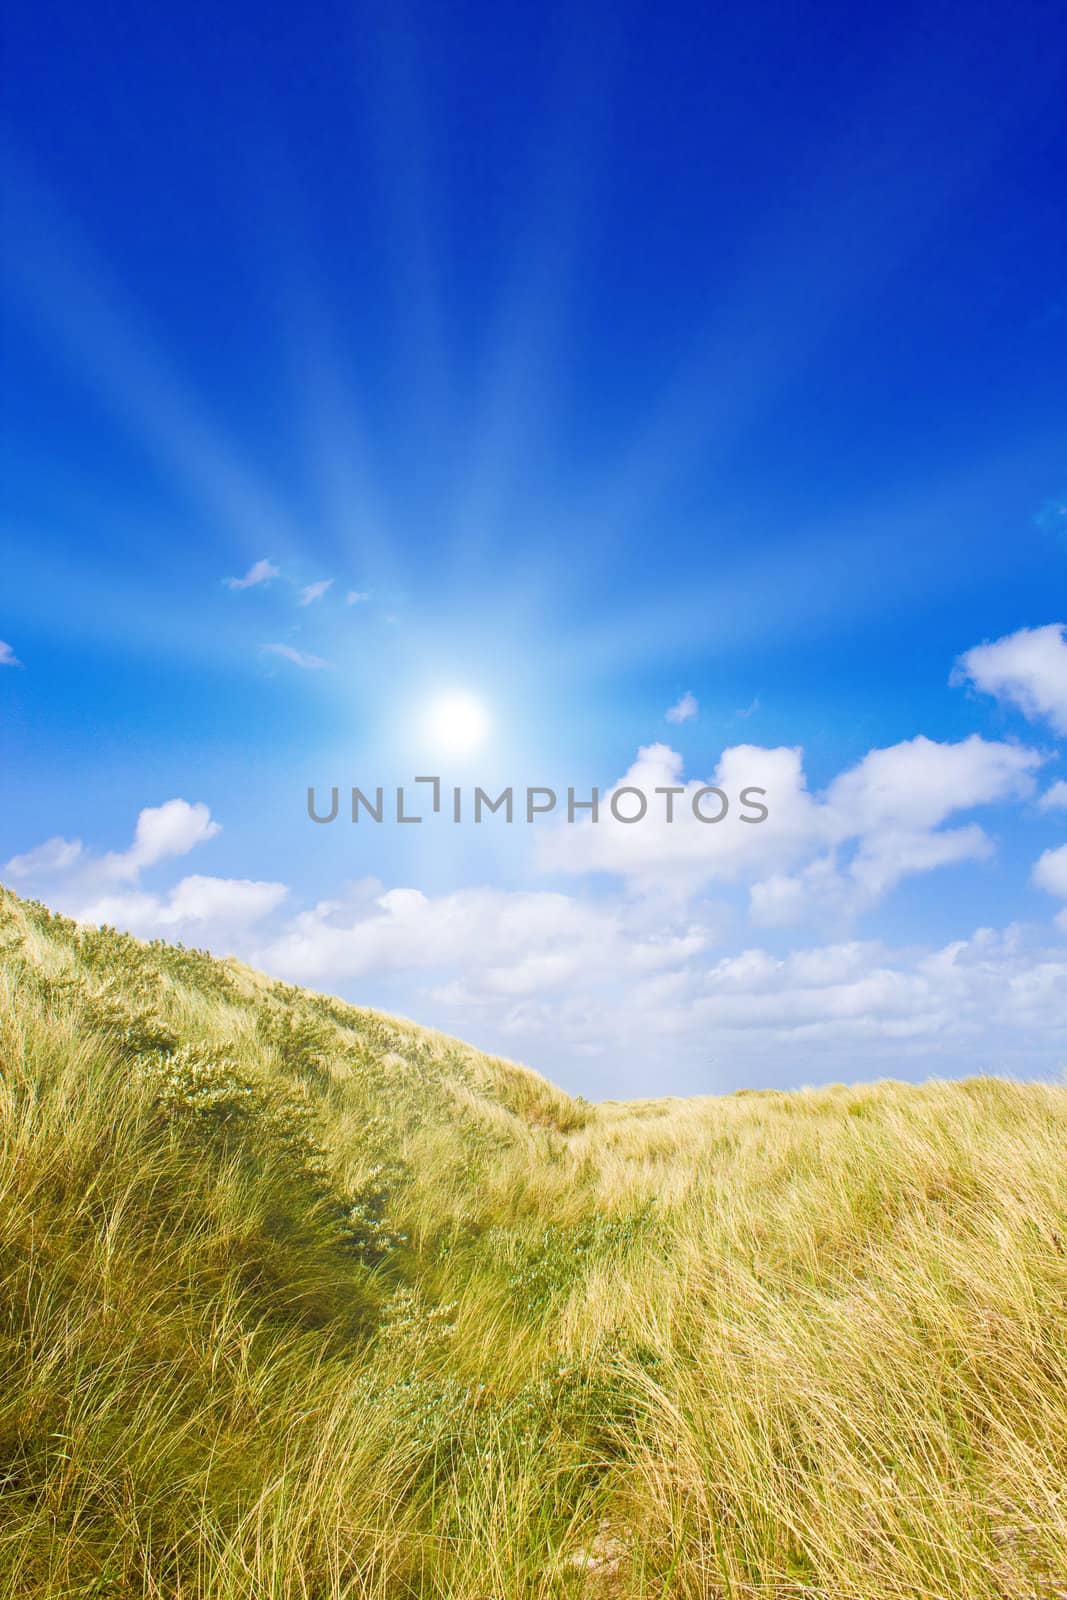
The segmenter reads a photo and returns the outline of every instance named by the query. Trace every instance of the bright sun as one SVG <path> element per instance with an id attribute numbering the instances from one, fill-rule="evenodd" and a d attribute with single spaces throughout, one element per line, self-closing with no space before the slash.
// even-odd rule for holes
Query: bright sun
<path id="1" fill-rule="evenodd" d="M 483 742 L 489 730 L 490 721 L 487 709 L 477 698 L 464 693 L 449 693 L 433 701 L 428 709 L 426 724 L 427 730 L 435 745 L 443 751 L 459 754 L 472 751 Z"/>

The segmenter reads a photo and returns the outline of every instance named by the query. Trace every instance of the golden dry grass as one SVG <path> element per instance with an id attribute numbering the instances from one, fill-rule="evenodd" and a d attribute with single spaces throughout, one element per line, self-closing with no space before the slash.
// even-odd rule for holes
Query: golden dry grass
<path id="1" fill-rule="evenodd" d="M 231 964 L 73 927 L 7 895 L 0 900 L 0 1581 L 4 1595 L 301 1600 L 553 1600 L 698 1600 L 1049 1600 L 1067 1594 L 1067 1088 L 989 1079 L 587 1106 L 526 1071 L 405 1023 L 302 993 Z"/>

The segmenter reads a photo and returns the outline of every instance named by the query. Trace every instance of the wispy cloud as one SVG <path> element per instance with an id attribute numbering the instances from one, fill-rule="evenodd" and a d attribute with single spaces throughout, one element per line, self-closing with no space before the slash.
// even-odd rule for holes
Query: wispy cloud
<path id="1" fill-rule="evenodd" d="M 744 720 L 749 718 L 760 710 L 760 701 L 757 695 L 747 707 L 739 709 L 734 714 L 736 718 Z"/>
<path id="2" fill-rule="evenodd" d="M 55 836 L 25 853 L 14 856 L 4 864 L 3 871 L 6 877 L 16 880 L 29 878 L 35 875 L 47 876 L 66 871 L 81 858 L 83 847 L 80 840 L 69 840 L 60 836 Z"/>
<path id="3" fill-rule="evenodd" d="M 318 670 L 328 667 L 328 662 L 320 657 L 300 651 L 290 646 L 279 643 L 272 643 L 261 646 L 261 650 L 265 653 L 276 655 L 302 669 L 307 670 Z"/>
<path id="4" fill-rule="evenodd" d="M 12 648 L 7 642 L 0 640 L 0 666 L 21 666 L 22 664 L 16 656 Z"/>
<path id="5" fill-rule="evenodd" d="M 346 596 L 346 605 L 351 606 L 368 601 L 370 597 L 369 592 L 363 592 L 354 590 L 350 590 Z"/>
<path id="6" fill-rule="evenodd" d="M 695 718 L 699 712 L 699 704 L 696 698 L 691 692 L 687 691 L 674 706 L 668 709 L 665 715 L 668 722 L 679 724 Z"/>
<path id="7" fill-rule="evenodd" d="M 267 559 L 256 561 L 242 578 L 229 577 L 224 580 L 225 585 L 232 590 L 239 591 L 262 584 L 280 576 L 280 569 Z"/>
<path id="8" fill-rule="evenodd" d="M 298 604 L 303 607 L 308 606 L 322 598 L 334 582 L 332 578 L 313 583 L 302 588 L 299 595 Z"/>
<path id="9" fill-rule="evenodd" d="M 1067 495 L 1046 502 L 1035 519 L 1035 525 L 1043 531 L 1057 536 L 1063 544 L 1067 545 Z"/>

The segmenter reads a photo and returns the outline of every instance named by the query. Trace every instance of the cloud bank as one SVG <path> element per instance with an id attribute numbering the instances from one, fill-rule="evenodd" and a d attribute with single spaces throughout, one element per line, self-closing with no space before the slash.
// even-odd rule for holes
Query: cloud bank
<path id="1" fill-rule="evenodd" d="M 816 789 L 809 784 L 801 748 L 740 744 L 723 750 L 708 779 L 686 775 L 682 755 L 663 742 L 643 746 L 618 782 L 603 793 L 598 823 L 549 821 L 534 828 L 530 883 L 426 890 L 364 877 L 302 906 L 285 882 L 190 874 L 164 885 L 143 882 L 220 836 L 207 805 L 176 798 L 141 811 L 126 849 L 95 854 L 78 839 L 53 837 L 7 861 L 3 878 L 80 918 L 232 951 L 286 980 L 346 991 L 361 1002 L 404 1011 L 563 1076 L 579 1062 L 604 1094 L 649 1093 L 662 1081 L 678 1092 L 856 1077 L 1006 1070 L 1048 1074 L 1067 1068 L 1067 847 L 1055 843 L 1020 866 L 1017 880 L 1056 906 L 1036 922 L 964 928 L 956 938 L 911 944 L 858 932 L 856 926 L 905 880 L 993 859 L 1001 839 L 988 814 L 1047 829 L 1064 807 L 1067 785 L 1056 779 L 1038 796 L 1037 781 L 1052 752 L 975 733 L 954 742 L 919 736 L 871 750 Z M 1064 628 L 1028 630 L 966 653 L 966 680 L 1046 720 L 1054 716 Z M 707 781 L 733 795 L 747 787 L 764 788 L 770 817 L 758 826 L 701 824 L 689 802 Z M 624 785 L 672 791 L 674 820 L 652 807 L 639 827 L 615 821 L 606 798 Z M 271 648 L 297 665 L 324 664 L 282 645 Z"/>

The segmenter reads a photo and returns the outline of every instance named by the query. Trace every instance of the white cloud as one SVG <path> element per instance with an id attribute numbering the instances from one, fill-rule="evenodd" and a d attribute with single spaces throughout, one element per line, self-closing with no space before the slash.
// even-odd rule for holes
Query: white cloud
<path id="1" fill-rule="evenodd" d="M 200 844 L 214 838 L 221 830 L 206 805 L 175 798 L 155 807 L 144 808 L 138 815 L 133 842 L 125 851 L 96 856 L 85 850 L 81 841 L 55 836 L 5 863 L 4 873 L 19 883 L 65 877 L 67 901 L 79 903 L 88 895 L 98 893 L 102 883 L 135 883 L 143 870 L 168 859 L 183 856 Z"/>
<path id="2" fill-rule="evenodd" d="M 603 872 L 617 875 L 642 894 L 672 878 L 687 891 L 712 882 L 750 884 L 755 920 L 779 924 L 813 912 L 843 916 L 872 905 L 905 876 L 990 854 L 992 844 L 976 823 L 944 831 L 941 826 L 951 815 L 1032 793 L 1039 753 L 1014 744 L 989 742 L 975 736 L 955 744 L 940 744 L 922 737 L 870 753 L 817 795 L 807 789 L 801 749 L 739 745 L 724 751 L 710 782 L 728 796 L 732 807 L 721 823 L 702 823 L 692 812 L 702 780 L 684 778 L 681 756 L 664 744 L 643 747 L 626 775 L 601 797 L 600 820 L 554 826 L 538 836 L 538 858 L 543 869 L 574 873 Z M 623 786 L 638 788 L 649 798 L 649 812 L 640 824 L 619 823 L 610 811 L 610 795 Z M 761 789 L 770 816 L 758 823 L 741 821 L 740 793 L 747 789 Z M 654 791 L 675 788 L 673 821 L 666 820 L 666 798 Z"/>
<path id="3" fill-rule="evenodd" d="M 580 874 L 597 871 L 615 874 L 641 887 L 662 883 L 666 875 L 675 875 L 690 889 L 700 882 L 737 880 L 754 867 L 767 870 L 793 859 L 815 836 L 814 801 L 806 790 L 800 750 L 738 746 L 724 752 L 712 781 L 730 796 L 733 808 L 724 824 L 703 824 L 694 816 L 693 801 L 703 780 L 683 778 L 683 756 L 663 743 L 642 747 L 624 777 L 601 793 L 599 820 L 548 827 L 537 838 L 538 861 L 543 869 Z M 737 821 L 738 791 L 747 785 L 766 789 L 774 820 L 754 826 Z M 648 799 L 648 813 L 640 823 L 618 823 L 610 809 L 611 796 L 624 787 L 638 788 Z M 673 821 L 666 821 L 668 797 L 656 790 L 680 790 L 673 798 Z M 632 796 L 619 800 L 620 811 L 637 808 Z"/>
<path id="4" fill-rule="evenodd" d="M 302 607 L 308 606 L 322 598 L 332 585 L 334 579 L 325 579 L 305 586 L 301 589 L 297 604 Z"/>
<path id="5" fill-rule="evenodd" d="M 977 861 L 986 859 L 993 854 L 993 844 L 978 824 L 972 824 L 961 828 L 926 832 L 888 831 L 862 841 L 849 866 L 849 876 L 861 892 L 861 903 L 874 904 L 906 877 L 970 860 Z"/>
<path id="6" fill-rule="evenodd" d="M 177 800 L 141 812 L 130 849 L 95 859 L 76 841 L 56 837 L 7 863 L 13 878 L 60 876 L 62 908 L 86 921 L 108 921 L 143 935 L 194 936 L 210 948 L 233 950 L 287 980 L 330 987 L 472 1037 L 557 1075 L 580 1061 L 601 1060 L 600 1093 L 694 1090 L 930 1071 L 1049 1071 L 1067 1061 L 1067 951 L 1044 929 L 981 930 L 938 947 L 893 949 L 876 940 L 849 938 L 847 924 L 910 876 L 989 857 L 995 845 L 972 812 L 1033 796 L 1043 755 L 1024 745 L 972 736 L 954 743 L 919 737 L 869 752 L 818 790 L 809 789 L 802 749 L 739 744 L 723 751 L 708 782 L 730 798 L 722 823 L 702 823 L 692 809 L 705 780 L 685 776 L 682 756 L 663 742 L 642 747 L 624 777 L 602 793 L 599 822 L 552 823 L 533 831 L 537 867 L 576 876 L 607 873 L 617 884 L 577 890 L 471 888 L 436 894 L 368 879 L 294 913 L 284 883 L 190 875 L 155 893 L 139 887 L 144 869 L 189 851 L 219 832 L 207 807 Z M 963 656 L 957 674 L 1035 715 L 1060 716 L 1057 687 L 1064 628 L 1025 630 Z M 1067 902 L 1067 846 L 1045 851 L 1032 869 L 1032 883 Z M 752 947 L 737 949 L 736 930 L 746 898 L 751 926 L 780 928 L 807 922 L 803 948 L 791 948 L 787 935 L 748 933 Z M 641 790 L 650 805 L 640 824 L 620 823 L 609 799 L 623 785 Z M 742 789 L 762 790 L 769 817 L 758 824 L 740 821 Z M 328 664 L 287 644 L 261 647 L 305 670 Z M 1043 811 L 1067 806 L 1067 783 L 1060 781 L 1039 799 Z M 689 692 L 666 715 L 677 723 L 697 714 Z M 812 938 L 810 926 L 828 921 L 833 932 Z M 1067 904 L 1055 924 L 1067 935 Z"/>
<path id="7" fill-rule="evenodd" d="M 793 875 L 777 873 L 751 885 L 749 907 L 752 923 L 761 927 L 789 927 L 805 921 L 830 922 L 846 920 L 873 906 L 906 877 L 965 862 L 986 860 L 993 854 L 993 843 L 978 825 L 971 824 L 961 828 L 926 832 L 889 831 L 860 841 L 846 864 L 840 861 L 836 850 L 815 859 Z"/>
<path id="8" fill-rule="evenodd" d="M 687 690 L 675 705 L 669 708 L 665 714 L 666 720 L 672 723 L 680 724 L 697 717 L 699 710 L 699 704 L 695 696 Z"/>
<path id="9" fill-rule="evenodd" d="M 405 1011 L 518 1055 L 557 1076 L 563 1063 L 601 1058 L 604 1094 L 652 1093 L 668 1071 L 670 1092 L 731 1087 L 740 1082 L 795 1083 L 816 1077 L 870 1077 L 880 1070 L 917 1075 L 924 1070 L 1046 1070 L 1067 1051 L 1067 955 L 1029 946 L 1020 929 L 995 934 L 986 929 L 942 947 L 895 951 L 876 941 L 832 942 L 779 955 L 758 947 L 716 957 L 722 927 L 623 901 L 594 902 L 562 894 L 475 889 L 437 896 L 365 882 L 290 919 L 273 940 L 254 949 L 251 959 L 288 980 L 313 984 L 355 983 L 361 995 L 402 978 Z"/>
<path id="10" fill-rule="evenodd" d="M 106 894 L 78 902 L 72 913 L 81 922 L 92 925 L 109 924 L 141 936 L 180 936 L 184 929 L 194 930 L 201 939 L 209 929 L 212 938 L 229 938 L 263 920 L 279 907 L 289 891 L 280 883 L 193 875 L 180 880 L 167 894 L 157 895 L 135 890 L 126 893 Z"/>
<path id="11" fill-rule="evenodd" d="M 1059 780 L 1050 787 L 1041 797 L 1038 803 L 1040 810 L 1067 809 L 1067 781 Z"/>
<path id="12" fill-rule="evenodd" d="M 209 808 L 201 802 L 192 804 L 178 797 L 156 807 L 143 809 L 138 816 L 133 843 L 126 852 L 107 854 L 98 865 L 101 876 L 118 880 L 135 880 L 143 869 L 170 857 L 185 855 L 197 845 L 213 838 L 221 831 L 221 825 L 212 820 Z"/>
<path id="13" fill-rule="evenodd" d="M 221 833 L 206 804 L 175 798 L 157 807 L 143 808 L 138 816 L 133 840 L 127 850 L 98 856 L 86 851 L 80 841 L 56 837 L 9 861 L 2 871 L 23 886 L 36 880 L 50 882 L 49 899 L 67 914 L 86 924 L 108 923 L 142 936 L 182 937 L 185 929 L 194 930 L 203 943 L 232 938 L 276 912 L 289 892 L 283 883 L 193 875 L 183 877 L 167 890 L 152 893 L 139 887 L 144 870 L 183 856 Z"/>
<path id="14" fill-rule="evenodd" d="M 1067 625 L 1060 623 L 1034 628 L 1025 628 L 995 641 L 974 647 L 959 658 L 950 681 L 956 684 L 970 682 L 979 690 L 1017 707 L 1029 719 L 1045 718 L 1061 733 L 1067 734 Z"/>
<path id="15" fill-rule="evenodd" d="M 235 592 L 262 584 L 280 576 L 280 568 L 269 561 L 264 559 L 254 563 L 243 577 L 239 578 L 230 577 L 224 580 L 225 585 Z"/>
<path id="16" fill-rule="evenodd" d="M 1067 898 L 1067 844 L 1054 849 L 1046 850 L 1035 864 L 1032 875 L 1032 880 L 1036 886 L 1055 896 Z"/>
<path id="17" fill-rule="evenodd" d="M 23 665 L 16 656 L 11 646 L 6 641 L 0 640 L 0 666 L 10 666 L 17 667 Z"/>
<path id="18" fill-rule="evenodd" d="M 840 876 L 834 855 L 825 855 L 817 858 L 795 874 L 775 873 L 753 884 L 750 889 L 749 912 L 752 923 L 759 927 L 787 927 L 817 916 L 834 920 L 847 917 L 850 907 L 849 890 Z"/>
<path id="19" fill-rule="evenodd" d="M 368 601 L 370 597 L 369 592 L 364 592 L 353 590 L 349 590 L 346 596 L 346 605 L 351 606 Z"/>
<path id="20" fill-rule="evenodd" d="M 1067 960 L 1044 960 L 1043 954 L 1025 953 L 1012 933 L 997 935 L 981 929 L 971 937 L 930 952 L 894 952 L 877 943 L 861 942 L 804 950 L 776 959 L 758 951 L 724 959 L 707 972 L 694 1003 L 695 1016 L 733 1030 L 767 1032 L 784 1041 L 802 1036 L 923 1041 L 929 1048 L 945 1033 L 972 1037 L 990 1025 L 1016 1022 L 1067 1029 Z"/>
<path id="21" fill-rule="evenodd" d="M 279 643 L 272 643 L 261 646 L 261 652 L 275 655 L 287 661 L 304 670 L 320 670 L 328 667 L 328 661 L 316 655 L 300 651 L 288 645 Z"/>
<path id="22" fill-rule="evenodd" d="M 895 950 L 876 940 L 816 941 L 790 951 L 727 946 L 730 912 L 683 898 L 472 888 L 434 895 L 368 880 L 288 916 L 283 883 L 188 875 L 159 893 L 138 887 L 139 872 L 213 835 L 208 808 L 173 802 L 142 812 L 133 844 L 125 854 L 87 862 L 75 841 L 52 840 L 22 859 L 67 869 L 53 901 L 80 921 L 112 923 L 140 935 L 188 938 L 222 953 L 231 950 L 287 980 L 342 989 L 358 1001 L 401 1011 L 519 1057 L 588 1091 L 612 1094 L 714 1090 L 753 1082 L 785 1085 L 830 1078 L 984 1071 L 1050 1072 L 1067 1058 L 1067 950 L 1046 948 L 1023 930 L 981 931 L 939 947 Z M 764 876 L 752 890 L 770 922 L 791 898 L 803 904 L 856 890 L 830 843 L 792 875 Z M 979 846 L 968 825 L 942 834 L 913 831 L 897 838 L 893 849 L 963 856 Z M 807 839 L 840 825 L 828 798 L 806 795 L 797 759 L 795 827 Z M 1041 857 L 1034 880 L 1067 898 L 1066 847 Z M 912 823 L 942 813 L 928 792 Z M 769 752 L 785 773 L 796 752 Z M 876 762 L 860 785 L 866 795 L 867 780 L 886 775 Z M 868 837 L 867 871 L 881 869 Z"/>
<path id="23" fill-rule="evenodd" d="M 293 918 L 273 941 L 256 953 L 271 970 L 286 972 L 308 983 L 357 977 L 374 972 L 446 971 L 470 993 L 552 992 L 581 975 L 584 982 L 624 970 L 645 972 L 702 950 L 713 937 L 707 927 L 686 919 L 644 930 L 633 909 L 616 902 L 591 902 L 555 892 L 506 891 L 484 886 L 431 897 L 414 888 L 385 889 L 374 879 L 352 885 L 344 897 L 323 901 Z"/>
<path id="24" fill-rule="evenodd" d="M 171 892 L 166 905 L 166 919 L 176 922 L 206 922 L 247 924 L 260 921 L 280 906 L 288 893 L 287 886 L 277 882 L 220 878 L 198 875 L 183 878 Z"/>
<path id="25" fill-rule="evenodd" d="M 4 875 L 14 880 L 28 879 L 35 876 L 47 877 L 65 872 L 81 858 L 83 847 L 80 840 L 68 840 L 60 836 L 54 836 L 26 853 L 12 857 L 3 867 Z"/>
<path id="26" fill-rule="evenodd" d="M 925 829 L 938 826 L 950 814 L 1000 800 L 1025 796 L 1033 789 L 1032 773 L 1042 762 L 1037 752 L 1015 744 L 991 742 L 974 735 L 956 744 L 940 744 L 921 736 L 888 748 L 871 751 L 860 763 L 834 780 L 827 792 L 827 802 L 835 816 L 839 836 L 867 833 L 877 828 Z"/>

